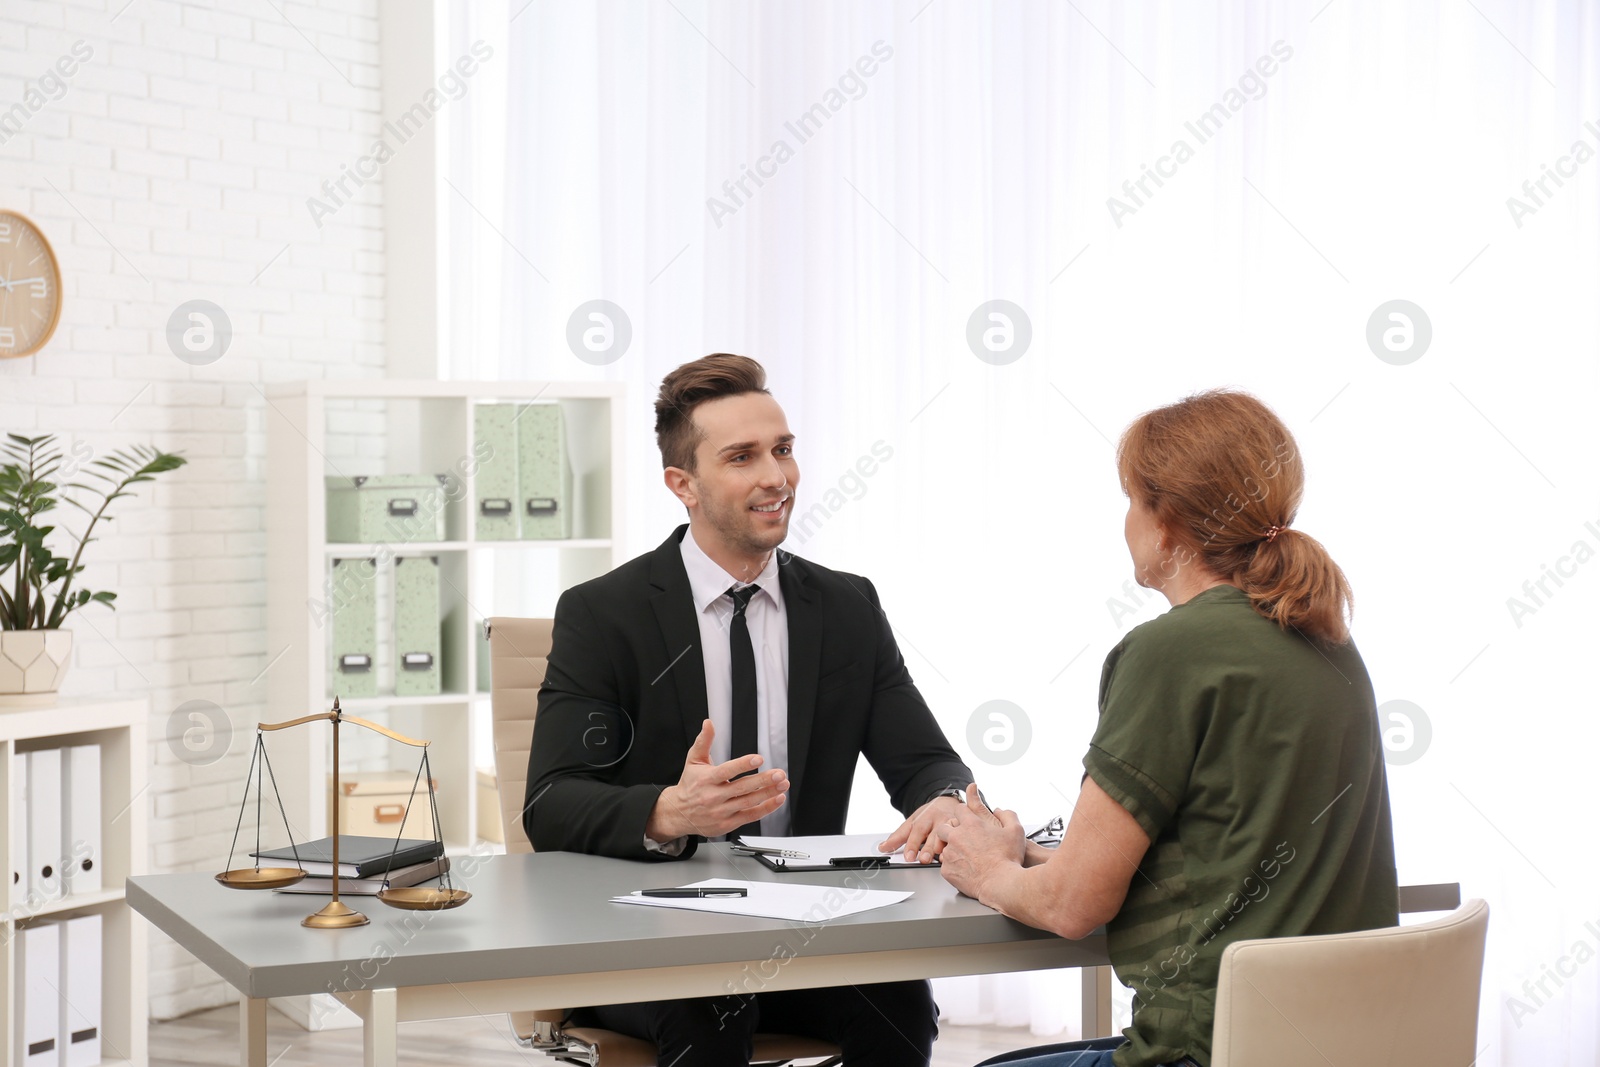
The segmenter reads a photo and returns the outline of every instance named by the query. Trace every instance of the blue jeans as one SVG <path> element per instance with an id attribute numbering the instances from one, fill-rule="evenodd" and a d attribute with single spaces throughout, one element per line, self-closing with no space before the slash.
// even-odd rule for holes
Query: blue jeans
<path id="1" fill-rule="evenodd" d="M 977 1067 L 997 1067 L 1003 1063 L 1007 1067 L 1113 1067 L 1112 1052 L 1126 1042 L 1124 1038 L 1116 1036 L 1023 1049 L 1001 1054 L 983 1062 Z M 1182 1067 L 1192 1061 L 1186 1059 L 1168 1067 Z"/>

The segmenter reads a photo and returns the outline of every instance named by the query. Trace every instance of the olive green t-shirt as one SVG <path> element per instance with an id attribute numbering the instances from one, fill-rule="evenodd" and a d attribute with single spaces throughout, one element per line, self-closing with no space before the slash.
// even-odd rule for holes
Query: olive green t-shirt
<path id="1" fill-rule="evenodd" d="M 1109 954 L 1119 979 L 1135 991 L 1133 1022 L 1113 1060 L 1122 1067 L 1148 1067 L 1190 1057 L 1208 1066 L 1220 960 L 1226 944 L 1243 939 L 1332 933 L 1397 925 L 1398 895 L 1386 779 L 1372 684 L 1355 645 L 1320 645 L 1257 614 L 1240 588 L 1221 584 L 1135 628 L 1109 653 L 1102 670 L 1099 722 L 1084 763 L 1088 775 L 1134 816 L 1151 840 L 1120 911 L 1107 927 Z"/>

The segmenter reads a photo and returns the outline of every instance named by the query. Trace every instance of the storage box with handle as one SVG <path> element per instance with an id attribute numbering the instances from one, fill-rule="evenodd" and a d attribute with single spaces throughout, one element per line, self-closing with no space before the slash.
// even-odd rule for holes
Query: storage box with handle
<path id="1" fill-rule="evenodd" d="M 331 542 L 372 544 L 383 543 L 425 543 L 445 540 L 445 486 L 449 475 L 402 474 L 327 478 L 327 539 Z"/>
<path id="2" fill-rule="evenodd" d="M 329 677 L 330 695 L 347 698 L 376 696 L 377 692 L 376 667 L 376 559 L 334 559 L 331 564 L 332 576 L 329 610 L 332 618 L 332 661 Z"/>
<path id="3" fill-rule="evenodd" d="M 563 408 L 557 403 L 529 404 L 520 411 L 517 420 L 520 536 L 525 539 L 564 539 L 572 537 L 573 516 L 572 471 L 567 446 Z"/>
<path id="4" fill-rule="evenodd" d="M 517 508 L 518 484 L 516 422 L 516 406 L 509 404 L 479 404 L 474 409 L 474 454 L 481 457 L 475 475 L 474 518 L 476 538 L 481 541 L 517 539 L 519 530 Z"/>
<path id="5" fill-rule="evenodd" d="M 438 557 L 400 557 L 394 560 L 395 604 L 395 696 L 419 696 L 436 695 L 441 692 L 441 664 L 440 574 Z"/>
<path id="6" fill-rule="evenodd" d="M 414 769 L 407 771 L 389 771 L 344 773 L 340 775 L 339 792 L 331 799 L 339 812 L 339 834 L 382 838 L 433 839 L 435 835 L 428 780 L 418 777 Z M 436 792 L 438 787 L 436 778 L 432 785 Z M 417 791 L 412 795 L 413 782 Z M 332 789 L 331 775 L 328 786 Z"/>

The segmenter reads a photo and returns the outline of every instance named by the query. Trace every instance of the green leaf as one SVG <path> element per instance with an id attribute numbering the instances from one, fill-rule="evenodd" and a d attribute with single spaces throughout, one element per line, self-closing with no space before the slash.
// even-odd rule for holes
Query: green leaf
<path id="1" fill-rule="evenodd" d="M 64 461 L 53 435 L 35 437 L 7 434 L 0 451 L 10 461 L 0 466 L 0 533 L 0 573 L 9 575 L 9 588 L 0 587 L 0 626 L 7 628 L 54 628 L 71 612 L 92 602 L 115 608 L 116 593 L 74 588 L 74 578 L 85 570 L 82 559 L 98 523 L 114 521 L 108 510 L 121 497 L 137 495 L 129 487 L 185 465 L 183 456 L 163 452 L 150 445 L 138 445 L 93 459 L 79 471 L 88 478 L 61 486 L 53 477 Z M 76 544 L 70 555 L 56 555 L 45 542 L 59 527 L 40 523 L 39 517 L 57 506 L 58 498 L 89 517 L 81 532 L 62 526 L 59 530 Z"/>

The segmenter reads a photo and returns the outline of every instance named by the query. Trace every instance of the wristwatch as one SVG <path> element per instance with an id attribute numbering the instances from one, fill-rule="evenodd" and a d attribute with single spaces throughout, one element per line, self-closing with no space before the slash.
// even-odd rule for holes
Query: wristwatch
<path id="1" fill-rule="evenodd" d="M 937 793 L 930 800 L 942 797 L 953 797 L 965 803 L 966 797 L 966 789 L 952 786 L 944 789 Z M 978 794 L 980 799 L 986 807 L 991 807 L 980 789 Z"/>

